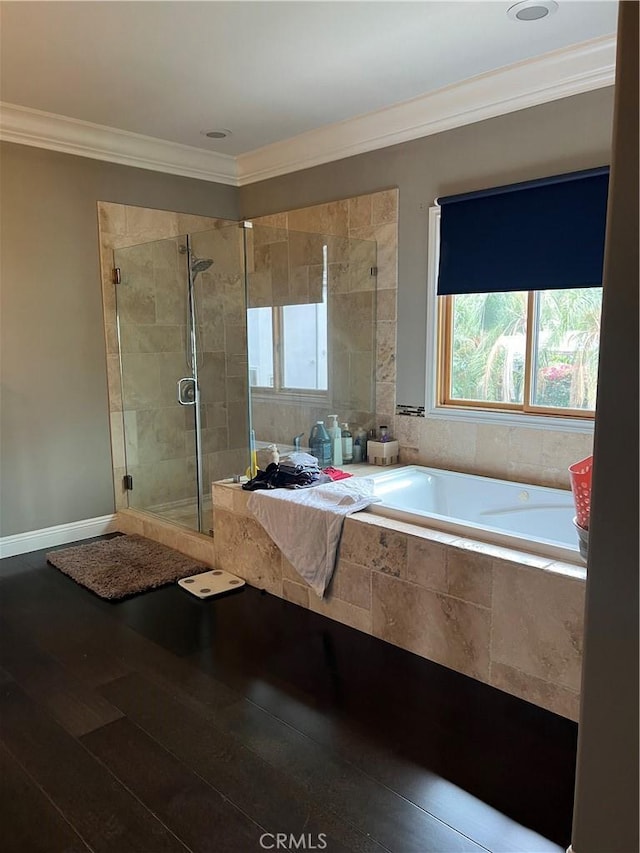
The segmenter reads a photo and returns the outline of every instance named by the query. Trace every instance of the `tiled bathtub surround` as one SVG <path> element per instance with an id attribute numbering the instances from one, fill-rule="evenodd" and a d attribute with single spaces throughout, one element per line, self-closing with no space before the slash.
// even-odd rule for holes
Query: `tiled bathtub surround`
<path id="1" fill-rule="evenodd" d="M 214 484 L 215 550 L 217 566 L 241 576 L 251 584 L 489 684 L 574 720 L 578 718 L 582 646 L 585 573 L 583 568 L 410 525 L 362 512 L 346 519 L 334 578 L 325 599 L 319 599 L 287 562 L 261 526 L 246 512 L 247 493 L 235 485 Z"/>

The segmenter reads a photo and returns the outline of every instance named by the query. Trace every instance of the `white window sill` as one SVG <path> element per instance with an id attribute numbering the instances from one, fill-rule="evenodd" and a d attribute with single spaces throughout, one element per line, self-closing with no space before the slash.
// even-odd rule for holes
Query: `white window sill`
<path id="1" fill-rule="evenodd" d="M 593 433 L 595 420 L 583 418 L 557 417 L 515 412 L 481 410 L 450 406 L 434 406 L 426 409 L 424 417 L 453 421 L 508 427 L 516 427 L 588 434 Z"/>

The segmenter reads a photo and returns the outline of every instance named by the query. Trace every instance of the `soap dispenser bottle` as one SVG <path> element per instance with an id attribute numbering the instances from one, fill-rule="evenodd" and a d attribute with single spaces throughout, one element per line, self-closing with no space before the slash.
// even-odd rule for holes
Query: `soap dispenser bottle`
<path id="1" fill-rule="evenodd" d="M 338 424 L 338 415 L 328 415 L 330 422 L 328 432 L 331 439 L 332 453 L 332 462 L 333 466 L 338 466 L 343 463 L 342 440 L 342 435 L 340 427 Z"/>
<path id="2" fill-rule="evenodd" d="M 342 450 L 342 455 L 344 463 L 351 463 L 353 460 L 353 440 L 352 433 L 350 432 L 348 423 L 343 423 L 342 426 L 341 436 Z"/>

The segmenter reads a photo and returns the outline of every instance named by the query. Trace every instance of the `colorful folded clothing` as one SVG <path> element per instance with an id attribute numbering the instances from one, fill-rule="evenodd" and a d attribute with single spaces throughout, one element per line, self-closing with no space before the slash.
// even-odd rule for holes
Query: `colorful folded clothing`
<path id="1" fill-rule="evenodd" d="M 351 477 L 353 476 L 353 474 L 330 466 L 329 467 L 323 468 L 322 472 L 328 476 L 329 476 L 332 481 L 335 481 Z"/>

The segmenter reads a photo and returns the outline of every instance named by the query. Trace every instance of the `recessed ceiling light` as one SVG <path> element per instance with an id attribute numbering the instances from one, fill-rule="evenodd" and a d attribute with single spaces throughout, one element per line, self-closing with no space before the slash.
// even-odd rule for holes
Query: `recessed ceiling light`
<path id="1" fill-rule="evenodd" d="M 523 0 L 509 8 L 507 12 L 508 16 L 513 20 L 522 21 L 533 21 L 541 19 L 555 13 L 558 8 L 558 3 L 553 0 Z"/>
<path id="2" fill-rule="evenodd" d="M 206 131 L 201 131 L 201 134 L 209 138 L 214 139 L 222 139 L 227 137 L 231 135 L 231 131 L 225 129 L 220 130 Z"/>

